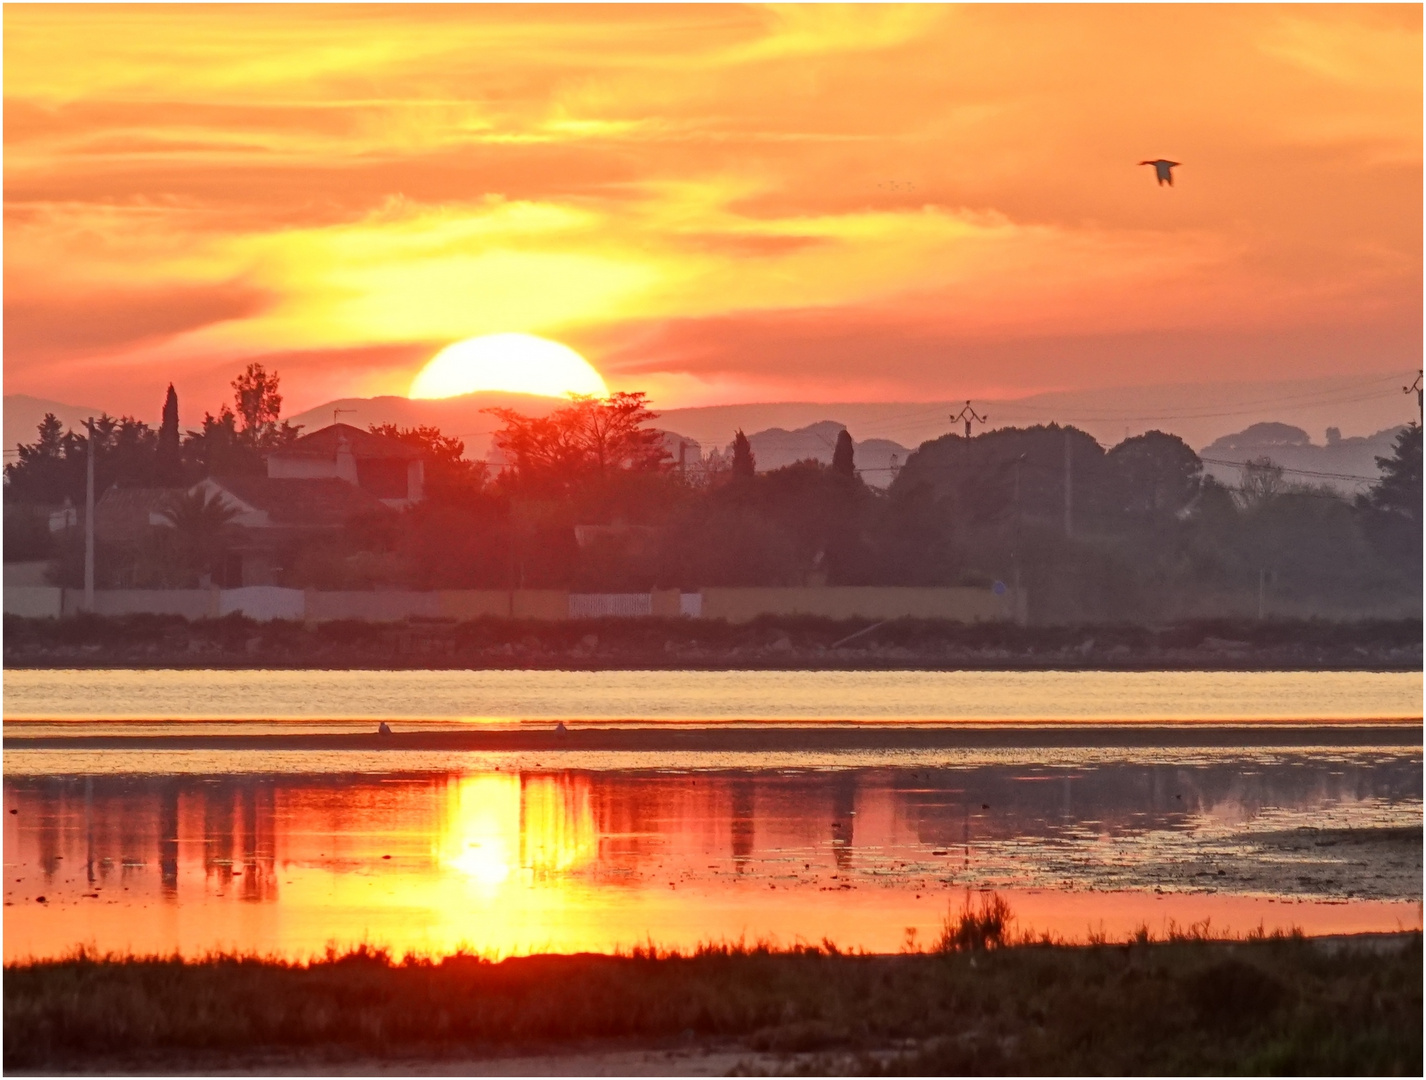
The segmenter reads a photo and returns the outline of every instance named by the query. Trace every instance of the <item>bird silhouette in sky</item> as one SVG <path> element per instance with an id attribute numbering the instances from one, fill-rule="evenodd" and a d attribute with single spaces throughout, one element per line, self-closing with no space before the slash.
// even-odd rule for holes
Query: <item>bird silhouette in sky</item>
<path id="1" fill-rule="evenodd" d="M 1172 169 L 1181 163 L 1165 159 L 1140 161 L 1139 165 L 1151 165 L 1155 168 L 1157 180 L 1159 186 L 1166 184 L 1173 187 Z"/>

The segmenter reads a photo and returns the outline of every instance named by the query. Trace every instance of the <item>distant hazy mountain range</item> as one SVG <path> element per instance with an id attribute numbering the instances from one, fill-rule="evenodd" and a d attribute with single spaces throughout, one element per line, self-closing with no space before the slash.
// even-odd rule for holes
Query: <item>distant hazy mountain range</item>
<path id="1" fill-rule="evenodd" d="M 1107 447 L 1151 428 L 1173 432 L 1210 458 L 1235 462 L 1266 455 L 1288 468 L 1308 471 L 1375 476 L 1375 456 L 1388 454 L 1397 426 L 1415 417 L 1415 397 L 1401 394 L 1401 373 L 1368 374 L 1276 382 L 1165 385 L 1037 394 L 1017 399 L 976 399 L 975 406 L 992 427 L 1058 422 L 1082 428 Z M 808 457 L 829 462 L 838 429 L 845 427 L 855 439 L 858 466 L 870 483 L 887 483 L 894 454 L 899 465 L 919 443 L 961 428 L 950 419 L 966 402 L 757 403 L 660 410 L 657 426 L 665 431 L 675 457 L 679 440 L 698 444 L 702 454 L 727 447 L 739 428 L 749 435 L 760 468 L 774 468 Z M 387 422 L 403 426 L 432 425 L 465 441 L 470 458 L 487 458 L 498 422 L 483 410 L 502 406 L 538 416 L 562 405 L 561 400 L 528 395 L 486 392 L 448 399 L 414 400 L 398 396 L 338 399 L 289 417 L 310 431 L 339 420 L 360 427 Z M 39 421 L 47 410 L 73 428 L 98 410 L 21 395 L 4 396 L 5 447 L 32 440 Z M 184 428 L 196 427 L 205 406 L 179 399 Z M 1238 474 L 1233 466 L 1208 466 L 1232 483 Z M 163 395 L 155 393 L 154 415 L 140 418 L 155 424 Z M 1346 437 L 1326 435 L 1328 427 L 1356 434 Z M 1308 432 L 1324 432 L 1324 443 L 1314 444 Z M 1253 424 L 1265 415 L 1276 418 L 1274 425 Z M 1312 482 L 1318 478 L 1289 475 L 1286 479 Z M 1336 486 L 1360 488 L 1349 480 Z"/>
<path id="2" fill-rule="evenodd" d="M 1306 431 L 1287 424 L 1269 422 L 1253 424 L 1242 432 L 1222 437 L 1198 451 L 1205 460 L 1204 472 L 1230 485 L 1237 485 L 1242 469 L 1223 462 L 1240 463 L 1266 458 L 1284 469 L 1284 482 L 1314 486 L 1326 485 L 1349 494 L 1364 491 L 1379 474 L 1376 458 L 1391 456 L 1395 438 L 1405 425 L 1387 428 L 1365 437 L 1342 437 L 1337 428 L 1327 428 L 1325 445 L 1314 444 Z"/>
<path id="3" fill-rule="evenodd" d="M 4 395 L 3 403 L 4 443 L 5 451 L 13 450 L 18 442 L 30 443 L 34 441 L 38 425 L 46 413 L 54 413 L 66 428 L 80 430 L 87 418 L 99 415 L 102 410 L 85 406 L 77 406 L 22 394 Z"/>

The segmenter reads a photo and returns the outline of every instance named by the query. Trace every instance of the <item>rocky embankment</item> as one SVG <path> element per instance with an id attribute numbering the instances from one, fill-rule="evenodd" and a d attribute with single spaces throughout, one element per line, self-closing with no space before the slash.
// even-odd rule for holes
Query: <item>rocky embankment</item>
<path id="1" fill-rule="evenodd" d="M 868 620 L 776 619 L 741 625 L 699 620 L 615 619 L 544 623 L 511 621 L 363 623 L 258 623 L 239 617 L 195 622 L 152 616 L 35 620 L 5 617 L 4 664 L 12 668 L 124 667 L 143 668 L 406 668 L 691 669 L 1280 670 L 1421 670 L 1423 657 L 1421 620 L 1339 623 L 1311 620 L 1189 622 L 1160 627 L 1132 626 L 1047 627 L 906 620 L 875 624 Z"/>

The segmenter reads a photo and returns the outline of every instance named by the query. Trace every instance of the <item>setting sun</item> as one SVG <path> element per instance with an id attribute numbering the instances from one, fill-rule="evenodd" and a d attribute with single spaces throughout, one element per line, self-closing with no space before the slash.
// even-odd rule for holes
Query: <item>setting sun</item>
<path id="1" fill-rule="evenodd" d="M 558 397 L 574 393 L 605 397 L 609 391 L 599 372 L 575 351 L 562 344 L 531 335 L 516 333 L 501 333 L 466 339 L 446 347 L 430 360 L 412 382 L 409 394 L 411 398 L 444 398 L 480 391 L 500 391 Z"/>

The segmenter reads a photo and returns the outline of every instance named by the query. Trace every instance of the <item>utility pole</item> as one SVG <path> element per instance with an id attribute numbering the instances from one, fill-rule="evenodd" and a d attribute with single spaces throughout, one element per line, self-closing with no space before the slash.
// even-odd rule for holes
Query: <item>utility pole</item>
<path id="1" fill-rule="evenodd" d="M 1260 568 L 1258 591 L 1258 620 L 1260 621 L 1264 618 L 1265 608 L 1265 583 L 1266 573 L 1265 568 Z"/>
<path id="2" fill-rule="evenodd" d="M 1423 414 L 1423 393 L 1422 378 L 1423 374 L 1422 370 L 1418 370 L 1418 373 L 1412 385 L 1403 387 L 1403 394 L 1409 394 L 1414 391 L 1418 397 L 1418 418 L 1421 419 Z"/>
<path id="3" fill-rule="evenodd" d="M 686 481 L 686 455 L 687 445 L 685 441 L 680 441 L 678 459 L 678 463 L 680 479 Z"/>
<path id="4" fill-rule="evenodd" d="M 1023 453 L 1015 459 L 1014 487 L 1015 522 L 1014 541 L 1012 556 L 1013 566 L 1014 607 L 1016 621 L 1020 621 L 1022 606 L 1020 571 L 1021 524 L 1021 467 L 1026 457 Z"/>
<path id="5" fill-rule="evenodd" d="M 89 612 L 94 611 L 95 601 L 95 436 L 94 421 L 92 417 L 85 422 L 88 434 L 87 445 L 85 524 L 84 587 L 84 609 Z"/>
<path id="6" fill-rule="evenodd" d="M 966 400 L 965 406 L 960 413 L 950 417 L 952 423 L 964 421 L 965 437 L 968 441 L 972 434 L 972 422 L 987 423 L 988 416 L 979 415 L 973 408 L 970 400 Z"/>
<path id="7" fill-rule="evenodd" d="M 1069 429 L 1067 426 L 1064 430 L 1064 533 L 1067 540 L 1072 539 L 1072 517 L 1073 495 L 1072 466 L 1072 442 Z"/>

